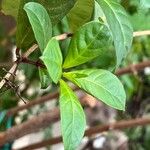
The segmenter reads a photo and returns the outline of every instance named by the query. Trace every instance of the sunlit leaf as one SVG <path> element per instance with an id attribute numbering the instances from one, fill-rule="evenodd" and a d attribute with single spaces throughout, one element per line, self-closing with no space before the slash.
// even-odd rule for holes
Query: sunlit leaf
<path id="1" fill-rule="evenodd" d="M 62 56 L 58 41 L 54 38 L 52 38 L 48 43 L 44 51 L 42 56 L 40 57 L 41 59 L 44 63 L 47 69 L 50 76 L 55 83 L 59 83 L 58 82 L 61 77 L 62 71 Z"/>
<path id="2" fill-rule="evenodd" d="M 91 60 L 96 57 L 103 54 L 103 53 L 108 52 L 108 49 L 111 43 L 111 38 L 109 30 L 106 25 L 96 21 L 94 21 L 84 25 L 76 32 L 71 41 L 68 52 L 63 66 L 64 68 L 68 68 L 72 67 L 77 66 Z"/>
<path id="3" fill-rule="evenodd" d="M 24 7 L 24 11 L 25 10 L 28 16 L 30 22 L 36 39 L 41 50 L 42 51 L 44 50 L 48 42 L 52 35 L 52 26 L 51 21 L 47 12 L 45 8 L 41 5 L 37 3 L 31 2 L 27 3 Z"/>
<path id="4" fill-rule="evenodd" d="M 64 73 L 64 77 L 65 77 L 70 80 L 74 83 L 78 85 L 81 89 L 83 89 L 89 93 L 105 103 L 106 104 L 114 108 L 121 110 L 125 110 L 125 105 L 126 95 L 123 86 L 117 77 L 110 72 L 105 70 L 99 69 L 88 69 L 90 70 L 85 70 L 75 71 L 68 73 Z"/>
<path id="5" fill-rule="evenodd" d="M 61 127 L 63 138 L 64 146 L 66 150 L 75 150 L 80 143 L 84 134 L 86 123 L 85 116 L 81 105 L 77 97 L 68 85 L 62 80 L 60 82 L 60 87 L 61 93 L 59 102 L 60 102 L 61 121 Z"/>

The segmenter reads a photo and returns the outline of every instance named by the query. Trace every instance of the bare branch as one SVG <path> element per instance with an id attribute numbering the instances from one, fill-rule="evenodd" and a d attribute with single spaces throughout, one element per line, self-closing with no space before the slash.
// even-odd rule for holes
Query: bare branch
<path id="1" fill-rule="evenodd" d="M 147 67 L 150 67 L 150 61 L 146 61 L 136 64 L 132 64 L 125 68 L 118 69 L 116 72 L 116 75 L 120 76 L 124 74 L 133 73 L 135 72 L 133 71 L 137 71 L 137 72 Z"/>
<path id="2" fill-rule="evenodd" d="M 49 112 L 43 113 L 38 116 L 34 117 L 31 119 L 25 122 L 20 125 L 15 126 L 9 129 L 5 132 L 0 133 L 0 146 L 1 146 L 8 142 L 14 141 L 14 140 L 19 138 L 30 133 L 32 133 L 38 131 L 39 129 L 48 127 L 51 123 L 58 121 L 59 117 L 59 109 L 55 108 L 57 109 L 51 110 Z"/>
<path id="3" fill-rule="evenodd" d="M 14 62 L 14 64 L 5 76 L 1 81 L 0 84 L 0 89 L 5 85 L 6 81 L 5 79 L 9 80 L 11 78 L 12 74 L 14 74 L 15 73 L 18 66 L 18 62 L 16 62 L 18 61 Z M 27 50 L 27 53 L 26 51 L 24 55 L 23 53 L 23 57 L 28 57 L 37 47 L 37 45 L 35 45 L 33 46 Z M 17 49 L 17 54 L 18 52 L 18 47 Z"/>
<path id="4" fill-rule="evenodd" d="M 19 64 L 15 63 L 14 64 L 7 74 L 5 75 L 4 79 L 1 80 L 0 85 L 0 89 L 4 86 L 6 82 L 5 77 L 7 79 L 11 79 L 9 78 L 13 75 L 11 74 L 15 74 L 13 73 L 15 72 L 18 65 Z"/>
<path id="5" fill-rule="evenodd" d="M 62 34 L 54 37 L 58 40 L 64 40 L 72 36 L 74 34 L 70 33 L 66 33 Z"/>
<path id="6" fill-rule="evenodd" d="M 146 30 L 144 31 L 138 31 L 133 33 L 133 37 L 143 36 L 150 35 L 150 30 Z"/>
<path id="7" fill-rule="evenodd" d="M 35 44 L 24 53 L 23 58 L 26 58 L 38 48 L 38 46 L 39 45 Z"/>
<path id="8" fill-rule="evenodd" d="M 46 66 L 42 63 L 38 61 L 33 61 L 29 59 L 25 58 L 22 58 L 21 62 L 19 63 L 24 63 L 34 65 L 34 66 L 42 68 L 46 68 Z"/>
<path id="9" fill-rule="evenodd" d="M 100 125 L 90 128 L 89 129 L 85 131 L 85 135 L 83 135 L 89 137 L 94 135 L 100 133 L 113 130 L 119 129 L 119 130 L 123 129 L 128 128 L 139 126 L 149 125 L 150 123 L 150 118 L 146 117 L 148 118 L 139 118 L 135 119 L 127 120 L 118 121 L 118 122 L 105 125 Z M 15 149 L 16 150 L 31 150 L 40 148 L 45 147 L 51 145 L 57 144 L 62 142 L 62 137 L 60 137 L 62 136 L 58 137 L 47 140 L 37 143 L 24 147 L 25 148 Z"/>
<path id="10" fill-rule="evenodd" d="M 10 109 L 7 113 L 8 116 L 12 116 L 16 114 L 20 111 L 25 110 L 23 109 L 28 109 L 36 105 L 42 104 L 42 103 L 53 100 L 54 99 L 58 98 L 59 94 L 58 92 L 54 92 L 54 93 L 43 96 L 34 100 L 33 100 L 25 105 L 24 105 Z"/>

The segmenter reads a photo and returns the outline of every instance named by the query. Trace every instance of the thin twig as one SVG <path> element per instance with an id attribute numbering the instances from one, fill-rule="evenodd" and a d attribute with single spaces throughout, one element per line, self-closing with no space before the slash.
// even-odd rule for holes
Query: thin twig
<path id="1" fill-rule="evenodd" d="M 150 30 L 145 30 L 147 31 L 138 31 L 133 33 L 133 37 L 143 36 L 150 35 Z"/>
<path id="2" fill-rule="evenodd" d="M 66 33 L 62 34 L 54 37 L 58 40 L 64 40 L 72 36 L 74 34 L 70 33 Z"/>
<path id="3" fill-rule="evenodd" d="M 0 85 L 0 89 L 5 85 L 6 81 L 5 79 L 10 79 L 12 75 L 13 73 L 14 75 L 14 71 L 15 72 L 18 65 L 16 62 L 9 71 L 9 74 L 8 72 L 2 80 L 1 79 Z"/>
<path id="4" fill-rule="evenodd" d="M 43 96 L 34 100 L 33 100 L 25 105 L 22 105 L 18 107 L 15 107 L 11 109 L 7 112 L 7 116 L 12 116 L 16 114 L 20 111 L 31 108 L 32 107 L 36 105 L 39 105 L 45 102 L 50 101 L 54 99 L 57 99 L 59 95 L 59 93 L 58 92 L 54 92 L 54 93 Z"/>
<path id="5" fill-rule="evenodd" d="M 36 66 L 36 67 L 45 68 L 47 67 L 42 63 L 38 61 L 33 61 L 27 58 L 22 58 L 21 62 L 19 63 L 24 63 Z"/>
<path id="6" fill-rule="evenodd" d="M 134 71 L 138 72 L 138 71 L 142 70 L 147 67 L 150 67 L 150 61 L 146 61 L 136 64 L 132 64 L 127 67 L 119 69 L 116 71 L 116 75 L 120 76 L 124 74 L 133 73 L 134 73 Z"/>
<path id="7" fill-rule="evenodd" d="M 59 96 L 59 92 L 57 91 L 51 94 L 45 95 L 41 97 L 34 100 L 33 100 L 25 105 L 22 105 L 18 107 L 13 108 L 9 110 L 8 109 L 7 116 L 11 116 L 16 114 L 20 111 L 31 108 L 32 107 L 36 105 L 39 105 L 44 103 L 48 101 L 51 101 L 58 98 Z M 74 88 L 71 89 L 75 91 L 79 90 L 79 88 L 78 87 L 74 87 Z"/>
<path id="8" fill-rule="evenodd" d="M 150 30 L 146 30 L 142 31 L 137 31 L 133 32 L 133 37 L 143 36 L 148 35 L 150 35 Z M 73 33 L 66 33 L 56 36 L 56 39 L 59 40 L 64 40 L 68 38 L 69 37 L 73 36 Z"/>
<path id="9" fill-rule="evenodd" d="M 15 73 L 18 66 L 18 62 L 16 62 L 18 61 L 14 62 L 14 64 L 8 72 L 1 81 L 0 84 L 0 89 L 5 85 L 6 81 L 5 79 L 9 80 L 11 78 L 12 74 L 14 74 Z M 35 44 L 34 46 L 27 50 L 28 51 L 24 53 L 26 54 L 23 54 L 23 57 L 28 57 L 32 52 L 36 50 L 37 46 Z M 16 50 L 17 56 L 19 52 L 18 51 L 18 47 Z"/>
<path id="10" fill-rule="evenodd" d="M 38 46 L 39 45 L 35 44 L 24 53 L 23 58 L 26 58 L 38 48 Z"/>

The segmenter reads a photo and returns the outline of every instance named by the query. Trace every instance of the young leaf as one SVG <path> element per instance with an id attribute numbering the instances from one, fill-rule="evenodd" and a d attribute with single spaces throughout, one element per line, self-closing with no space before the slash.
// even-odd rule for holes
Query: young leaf
<path id="1" fill-rule="evenodd" d="M 46 69 L 42 68 L 39 68 L 39 73 L 41 85 L 42 90 L 43 89 L 47 88 L 50 84 L 51 82 L 51 80 L 48 73 Z"/>
<path id="2" fill-rule="evenodd" d="M 77 97 L 73 92 L 69 86 L 62 80 L 60 80 L 60 87 L 61 91 L 60 100 L 60 105 L 61 123 L 61 127 L 63 138 L 64 146 L 66 150 L 75 150 L 80 143 L 84 134 L 85 129 L 86 125 L 85 115 L 81 105 Z"/>
<path id="3" fill-rule="evenodd" d="M 24 7 L 24 11 L 25 10 L 28 16 L 30 22 L 36 39 L 41 50 L 42 51 L 44 50 L 48 42 L 52 35 L 52 28 L 51 21 L 47 12 L 45 8 L 41 5 L 37 3 L 33 2 L 31 2 L 27 3 Z"/>
<path id="4" fill-rule="evenodd" d="M 94 7 L 94 0 L 77 0 L 77 2 L 76 3 L 67 16 L 70 27 L 74 33 L 80 26 L 81 26 L 89 21 L 91 20 L 89 19 L 91 19 Z"/>
<path id="5" fill-rule="evenodd" d="M 68 52 L 68 55 L 67 55 L 63 66 L 64 68 L 68 68 L 76 66 L 84 63 L 100 55 L 106 51 L 107 53 L 108 47 L 109 47 L 111 43 L 111 39 L 108 28 L 103 24 L 99 23 L 101 22 L 94 21 L 84 25 L 76 32 L 71 41 Z"/>
<path id="6" fill-rule="evenodd" d="M 93 69 L 89 70 L 85 70 L 77 71 L 66 73 L 64 73 L 64 77 L 65 77 L 70 80 L 74 83 L 78 85 L 78 86 L 86 91 L 90 94 L 94 96 L 108 105 L 112 107 L 120 110 L 124 110 L 125 109 L 125 105 L 126 95 L 123 86 L 116 76 L 111 73 L 108 71 L 100 69 Z"/>
<path id="7" fill-rule="evenodd" d="M 116 49 L 117 63 L 117 67 L 119 66 L 123 58 L 126 57 L 127 54 L 131 47 L 133 36 L 133 30 L 131 25 L 128 19 L 128 17 L 123 7 L 118 3 L 113 0 L 95 0 L 98 2 L 104 13 L 109 26 L 113 36 L 114 44 Z"/>
<path id="8" fill-rule="evenodd" d="M 44 63 L 47 69 L 50 76 L 55 83 L 59 83 L 58 82 L 61 77 L 62 73 L 62 56 L 58 41 L 54 38 L 52 38 L 48 43 L 44 51 L 42 56 L 40 57 L 41 59 Z"/>

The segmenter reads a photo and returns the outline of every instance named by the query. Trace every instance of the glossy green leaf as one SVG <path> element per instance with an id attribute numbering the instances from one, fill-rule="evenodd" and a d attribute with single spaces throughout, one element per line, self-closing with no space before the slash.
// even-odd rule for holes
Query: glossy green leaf
<path id="1" fill-rule="evenodd" d="M 91 18 L 93 13 L 94 5 L 94 0 L 77 0 L 77 2 L 76 3 L 67 16 L 69 23 L 70 27 L 74 33 L 80 26 L 81 26 L 88 22 L 88 20 L 89 22 Z"/>
<path id="2" fill-rule="evenodd" d="M 118 3 L 113 0 L 95 0 L 98 2 L 104 13 L 109 26 L 112 33 L 115 47 L 116 51 L 117 61 L 117 66 L 119 66 L 123 59 L 127 54 L 131 47 L 133 36 L 133 30 L 131 25 L 128 19 L 128 17 L 123 7 Z"/>
<path id="3" fill-rule="evenodd" d="M 116 109 L 123 110 L 125 110 L 125 105 L 126 95 L 123 86 L 117 77 L 110 72 L 105 70 L 99 69 L 90 69 L 88 70 L 84 70 L 76 71 L 68 73 L 64 73 L 64 77 L 65 77 L 73 82 L 86 91 L 90 94 L 94 96 L 105 103 L 106 104 Z"/>
<path id="4" fill-rule="evenodd" d="M 45 89 L 50 85 L 51 81 L 51 80 L 48 73 L 46 69 L 42 68 L 39 68 L 40 84 L 41 82 L 41 89 Z"/>
<path id="5" fill-rule="evenodd" d="M 36 41 L 32 29 L 25 11 L 23 9 L 24 5 L 29 2 L 37 2 L 44 6 L 46 9 L 50 17 L 51 21 L 53 25 L 57 24 L 70 10 L 74 5 L 76 1 L 76 0 L 57 0 L 21 0 L 18 14 L 17 23 L 17 32 L 16 36 L 17 42 L 17 47 L 22 48 L 20 49 L 26 50 L 30 47 L 31 47 L 34 42 Z"/>
<path id="6" fill-rule="evenodd" d="M 2 10 L 5 15 L 10 15 L 16 18 L 14 19 L 17 19 L 18 12 L 20 3 L 20 0 L 2 0 Z"/>
<path id="7" fill-rule="evenodd" d="M 86 123 L 84 112 L 80 103 L 77 97 L 69 86 L 62 80 L 60 82 L 61 95 L 60 96 L 60 101 L 61 127 L 63 138 L 63 139 L 65 150 L 75 150 L 80 143 L 84 134 Z"/>
<path id="8" fill-rule="evenodd" d="M 44 51 L 42 56 L 40 57 L 41 59 L 44 63 L 47 69 L 50 76 L 55 83 L 59 83 L 58 82 L 61 77 L 62 73 L 62 56 L 58 41 L 54 38 L 52 38 L 48 43 Z"/>
<path id="9" fill-rule="evenodd" d="M 40 4 L 34 2 L 30 2 L 28 3 L 24 6 L 24 10 L 25 10 L 28 16 L 30 22 L 36 39 L 41 50 L 42 51 L 44 50 L 48 42 L 52 35 L 52 26 L 50 18 L 45 8 Z"/>
<path id="10" fill-rule="evenodd" d="M 111 37 L 109 33 L 109 29 L 106 26 L 106 25 L 99 23 L 101 22 L 94 21 L 84 25 L 76 32 L 71 41 L 67 55 L 63 66 L 64 68 L 68 68 L 76 66 L 84 63 L 88 61 L 89 61 L 105 52 L 107 52 L 109 45 L 110 47 L 111 41 Z"/>

